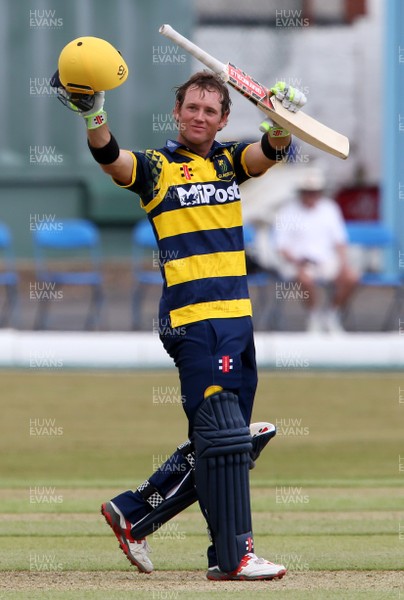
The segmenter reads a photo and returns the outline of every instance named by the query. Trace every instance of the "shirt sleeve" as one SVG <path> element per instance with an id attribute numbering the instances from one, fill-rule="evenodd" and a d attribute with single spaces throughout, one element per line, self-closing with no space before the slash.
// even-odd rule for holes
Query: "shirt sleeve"
<path id="1" fill-rule="evenodd" d="M 135 193 L 142 197 L 145 201 L 152 191 L 150 188 L 150 183 L 152 179 L 150 163 L 147 156 L 147 151 L 143 152 L 135 151 L 130 151 L 134 160 L 134 164 L 131 181 L 129 184 L 125 185 L 114 179 L 114 183 L 120 187 Z"/>
<path id="2" fill-rule="evenodd" d="M 245 152 L 250 144 L 242 142 L 236 142 L 227 148 L 232 155 L 233 161 L 234 169 L 238 183 L 241 184 L 253 176 L 251 175 L 248 171 L 245 161 Z"/>

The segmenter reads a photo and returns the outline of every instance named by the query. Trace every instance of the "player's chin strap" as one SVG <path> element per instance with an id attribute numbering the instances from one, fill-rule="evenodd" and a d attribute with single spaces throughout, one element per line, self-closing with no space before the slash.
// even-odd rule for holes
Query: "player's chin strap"
<path id="1" fill-rule="evenodd" d="M 57 97 L 64 106 L 75 112 L 80 111 L 88 111 L 93 109 L 95 101 L 95 94 L 77 93 L 68 92 L 61 82 L 59 75 L 59 70 L 57 70 L 52 77 L 50 81 L 50 86 L 56 89 Z"/>
<path id="2" fill-rule="evenodd" d="M 95 129 L 107 123 L 107 114 L 104 109 L 105 94 L 103 91 L 99 92 L 93 92 L 92 88 L 74 85 L 74 91 L 67 90 L 60 81 L 58 69 L 52 77 L 50 83 L 51 87 L 56 89 L 58 98 L 64 106 L 83 117 L 85 120 L 87 129 Z"/>
<path id="3" fill-rule="evenodd" d="M 134 524 L 131 531 L 132 535 L 135 539 L 141 539 L 155 532 L 166 522 L 197 501 L 197 495 L 194 483 L 195 452 L 193 444 L 188 440 L 179 446 L 172 456 L 148 479 L 140 485 L 135 494 L 141 502 L 142 509 L 132 516 L 126 513 L 126 518 Z M 252 437 L 252 449 L 250 453 L 250 469 L 254 467 L 256 461 L 265 447 L 276 434 L 276 428 L 273 424 L 266 422 L 258 422 L 250 424 L 250 433 Z M 134 492 L 126 492 L 122 495 L 132 495 Z"/>

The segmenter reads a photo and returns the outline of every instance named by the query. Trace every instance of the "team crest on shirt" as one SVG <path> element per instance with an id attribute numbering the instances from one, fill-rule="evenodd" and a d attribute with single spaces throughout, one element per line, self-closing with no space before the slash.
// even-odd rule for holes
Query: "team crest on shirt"
<path id="1" fill-rule="evenodd" d="M 225 355 L 218 359 L 218 369 L 224 373 L 229 373 L 232 369 L 233 371 L 233 357 L 232 359 L 229 355 Z"/>
<path id="2" fill-rule="evenodd" d="M 222 154 L 213 156 L 213 162 L 214 166 L 218 179 L 225 181 L 230 181 L 235 176 L 234 171 L 230 161 L 224 154 Z"/>

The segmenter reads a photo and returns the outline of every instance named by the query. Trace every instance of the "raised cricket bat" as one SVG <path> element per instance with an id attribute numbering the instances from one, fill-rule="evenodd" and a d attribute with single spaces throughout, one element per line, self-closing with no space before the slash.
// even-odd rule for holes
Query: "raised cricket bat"
<path id="1" fill-rule="evenodd" d="M 224 64 L 180 34 L 169 25 L 165 24 L 160 27 L 159 32 L 167 37 L 187 51 L 221 77 L 225 81 L 254 104 L 277 124 L 283 127 L 302 140 L 320 149 L 340 158 L 346 159 L 349 154 L 349 142 L 348 138 L 323 124 L 301 111 L 294 113 L 285 108 L 272 92 L 245 72 L 230 63 Z"/>

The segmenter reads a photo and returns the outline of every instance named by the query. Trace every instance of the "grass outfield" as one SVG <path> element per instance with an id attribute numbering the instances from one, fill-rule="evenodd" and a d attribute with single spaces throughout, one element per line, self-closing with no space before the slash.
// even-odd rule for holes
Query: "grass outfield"
<path id="1" fill-rule="evenodd" d="M 165 600 L 230 598 L 236 600 L 253 596 L 305 600 L 391 598 L 404 600 L 404 403 L 400 402 L 400 385 L 404 390 L 404 376 L 396 373 L 359 373 L 261 372 L 253 420 L 269 420 L 277 425 L 278 435 L 263 453 L 251 475 L 254 528 L 257 553 L 288 566 L 289 574 L 280 582 L 208 582 L 205 578 L 207 537 L 204 523 L 196 504 L 163 527 L 149 539 L 156 571 L 148 577 L 137 573 L 129 565 L 99 513 L 100 503 L 122 490 L 138 486 L 185 438 L 187 425 L 182 410 L 176 372 L 93 373 L 36 371 L 1 372 L 0 384 L 3 412 L 0 428 L 1 481 L 0 487 L 0 599 L 100 599 L 131 598 Z"/>

